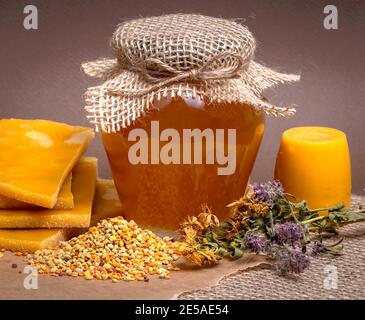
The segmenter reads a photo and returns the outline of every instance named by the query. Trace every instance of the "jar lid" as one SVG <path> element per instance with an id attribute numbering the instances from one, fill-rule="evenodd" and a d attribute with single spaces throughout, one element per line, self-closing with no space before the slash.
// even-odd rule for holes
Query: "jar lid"
<path id="1" fill-rule="evenodd" d="M 84 72 L 93 77 L 104 79 L 104 83 L 99 86 L 88 88 L 85 96 L 87 116 L 91 123 L 105 131 L 118 131 L 122 127 L 126 127 L 147 111 L 153 101 L 167 95 L 173 96 L 186 94 L 219 103 L 242 103 L 250 105 L 261 111 L 274 116 L 289 116 L 295 113 L 293 106 L 273 106 L 262 97 L 263 90 L 276 84 L 299 81 L 300 76 L 280 73 L 253 61 L 256 44 L 255 38 L 247 28 L 236 21 L 193 14 L 173 14 L 126 21 L 119 25 L 113 34 L 111 45 L 117 59 L 103 59 L 82 64 Z"/>

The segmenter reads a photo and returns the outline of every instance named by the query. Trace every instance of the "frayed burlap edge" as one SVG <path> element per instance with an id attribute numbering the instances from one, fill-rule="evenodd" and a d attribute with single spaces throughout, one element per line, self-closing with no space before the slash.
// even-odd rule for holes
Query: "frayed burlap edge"
<path id="1" fill-rule="evenodd" d="M 201 81 L 186 81 L 172 84 L 140 96 L 111 94 L 115 90 L 121 90 L 131 88 L 136 91 L 148 89 L 150 84 L 140 75 L 128 70 L 120 70 L 120 66 L 113 60 L 106 60 L 106 64 L 114 67 L 100 74 L 96 74 L 94 66 L 99 65 L 99 61 L 91 68 L 89 63 L 83 64 L 83 69 L 85 73 L 98 78 L 112 77 L 100 86 L 88 88 L 84 96 L 86 104 L 87 119 L 99 129 L 106 132 L 114 132 L 129 126 L 137 119 L 145 114 L 153 103 L 164 97 L 186 96 L 194 98 L 199 98 L 210 103 L 239 103 L 251 105 L 256 110 L 275 117 L 286 117 L 294 115 L 296 111 L 294 105 L 279 107 L 267 102 L 261 94 L 263 90 L 279 84 L 292 83 L 299 81 L 301 76 L 280 73 L 255 62 L 251 62 L 246 71 L 241 73 L 239 78 L 232 79 Z M 115 75 L 118 69 L 120 73 Z"/>

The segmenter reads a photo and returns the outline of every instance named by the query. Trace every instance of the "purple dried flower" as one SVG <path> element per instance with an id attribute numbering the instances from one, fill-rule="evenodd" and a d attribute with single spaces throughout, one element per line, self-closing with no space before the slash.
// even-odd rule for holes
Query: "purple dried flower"
<path id="1" fill-rule="evenodd" d="M 275 242 L 282 244 L 286 243 L 291 245 L 293 246 L 300 241 L 303 237 L 304 232 L 301 223 L 296 223 L 286 222 L 282 224 L 275 224 L 273 229 Z"/>
<path id="2" fill-rule="evenodd" d="M 312 251 L 311 253 L 312 257 L 316 257 L 317 256 L 323 251 L 324 247 L 324 245 L 319 241 L 315 241 L 313 246 Z"/>
<path id="3" fill-rule="evenodd" d="M 253 199 L 257 202 L 261 202 L 266 204 L 271 205 L 274 203 L 274 199 L 272 195 L 269 191 L 266 185 L 266 184 L 261 183 L 253 185 L 253 190 L 254 194 Z"/>
<path id="4" fill-rule="evenodd" d="M 256 234 L 254 233 L 247 233 L 244 239 L 244 246 L 248 249 L 252 251 L 257 253 L 264 252 L 266 249 L 268 245 L 268 241 L 265 236 Z"/>
<path id="5" fill-rule="evenodd" d="M 270 205 L 274 205 L 277 198 L 283 196 L 283 188 L 281 183 L 277 180 L 272 180 L 274 181 L 269 181 L 265 183 L 260 183 L 254 184 L 252 188 L 254 195 L 253 194 L 253 199 L 257 202 L 266 203 L 264 204 Z"/>
<path id="6" fill-rule="evenodd" d="M 284 192 L 284 190 L 282 184 L 279 180 L 275 179 L 271 181 L 271 185 L 273 189 L 273 191 L 277 194 L 275 195 L 282 196 L 283 196 Z"/>
<path id="7" fill-rule="evenodd" d="M 301 251 L 296 249 L 292 250 L 289 250 L 285 248 L 282 248 L 276 252 L 276 266 L 279 272 L 284 275 L 290 273 L 302 273 L 305 269 L 309 267 L 310 261 L 308 257 Z"/>

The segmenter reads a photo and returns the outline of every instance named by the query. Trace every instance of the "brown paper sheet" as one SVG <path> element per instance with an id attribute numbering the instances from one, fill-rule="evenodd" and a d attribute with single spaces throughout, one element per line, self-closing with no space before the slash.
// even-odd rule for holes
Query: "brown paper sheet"
<path id="1" fill-rule="evenodd" d="M 38 275 L 38 289 L 25 289 L 24 285 L 24 281 L 27 275 L 23 273 L 25 265 L 25 258 L 16 256 L 8 251 L 4 256 L 0 258 L 0 299 L 34 299 L 38 300 L 47 299 L 122 299 L 131 300 L 138 299 L 149 300 L 154 299 L 158 300 L 163 299 L 176 299 L 180 293 L 197 289 L 205 289 L 218 283 L 221 278 L 237 271 L 256 267 L 266 263 L 266 258 L 250 254 L 234 261 L 225 259 L 215 266 L 201 268 L 194 266 L 183 264 L 180 271 L 171 271 L 171 277 L 169 280 L 152 277 L 149 282 L 132 281 L 132 282 L 121 281 L 117 283 L 110 281 L 85 280 L 82 278 L 77 278 L 65 276 L 61 277 L 54 277 L 47 275 Z"/>

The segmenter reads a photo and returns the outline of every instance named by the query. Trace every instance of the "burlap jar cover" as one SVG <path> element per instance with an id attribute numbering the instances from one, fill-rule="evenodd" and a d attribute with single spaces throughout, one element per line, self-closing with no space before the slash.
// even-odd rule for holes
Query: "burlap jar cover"
<path id="1" fill-rule="evenodd" d="M 124 22 L 118 26 L 112 37 L 111 45 L 116 59 L 105 59 L 84 63 L 82 67 L 85 73 L 93 77 L 105 80 L 102 85 L 88 88 L 85 94 L 87 117 L 96 128 L 108 132 L 114 132 L 130 125 L 135 120 L 147 112 L 153 101 L 167 95 L 175 96 L 188 95 L 194 98 L 198 96 L 211 102 L 248 104 L 267 114 L 275 116 L 289 116 L 295 113 L 295 108 L 291 106 L 278 107 L 271 104 L 261 97 L 263 90 L 279 83 L 297 82 L 300 77 L 296 75 L 279 73 L 253 61 L 256 44 L 255 38 L 245 26 L 230 20 L 191 14 L 174 14 L 156 17 L 136 19 Z"/>

